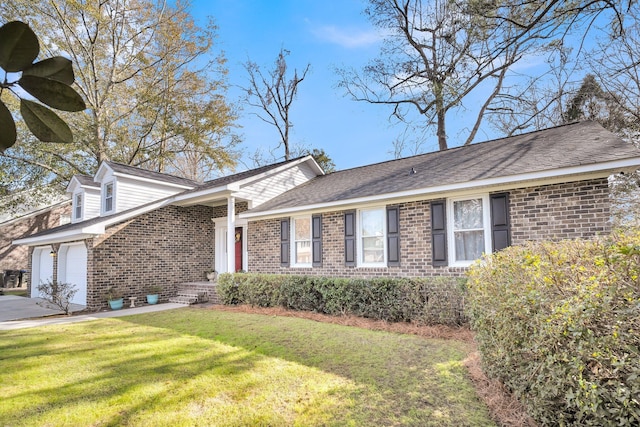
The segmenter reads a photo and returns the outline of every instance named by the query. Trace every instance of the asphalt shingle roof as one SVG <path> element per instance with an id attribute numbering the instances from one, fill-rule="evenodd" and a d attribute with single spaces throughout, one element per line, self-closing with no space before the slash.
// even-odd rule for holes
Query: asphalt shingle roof
<path id="1" fill-rule="evenodd" d="M 252 213 L 342 201 L 351 199 L 474 181 L 564 168 L 639 157 L 640 151 L 594 122 L 581 122 L 515 136 L 470 145 L 336 172 L 318 177 L 275 198 L 251 210 Z"/>
<path id="2" fill-rule="evenodd" d="M 110 161 L 104 162 L 109 165 L 113 170 L 115 172 L 138 177 L 171 183 L 186 186 L 193 187 L 201 185 L 195 181 L 189 179 L 163 173 L 148 170 L 128 165 L 126 165 Z"/>
<path id="3" fill-rule="evenodd" d="M 86 186 L 97 187 L 97 188 L 101 187 L 99 183 L 95 182 L 92 176 L 84 175 L 79 175 L 74 175 L 74 177 L 78 180 L 81 185 Z"/>

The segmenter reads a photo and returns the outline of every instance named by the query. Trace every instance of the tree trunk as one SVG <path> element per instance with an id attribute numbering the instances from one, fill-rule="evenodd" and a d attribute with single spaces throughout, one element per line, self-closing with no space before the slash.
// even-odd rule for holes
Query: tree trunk
<path id="1" fill-rule="evenodd" d="M 441 106 L 442 102 L 439 101 L 437 109 L 437 131 L 436 133 L 438 138 L 439 150 L 442 151 L 448 149 L 447 143 L 445 118 L 446 112 Z"/>

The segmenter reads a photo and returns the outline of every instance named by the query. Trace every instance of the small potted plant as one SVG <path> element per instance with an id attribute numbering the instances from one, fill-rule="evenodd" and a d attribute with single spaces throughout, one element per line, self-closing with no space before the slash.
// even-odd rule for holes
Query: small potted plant
<path id="1" fill-rule="evenodd" d="M 208 282 L 215 282 L 215 281 L 217 277 L 217 271 L 214 269 L 210 269 L 205 271 L 207 279 L 210 281 Z"/>
<path id="2" fill-rule="evenodd" d="M 151 304 L 157 304 L 159 299 L 159 294 L 163 291 L 163 287 L 159 285 L 152 285 L 148 287 L 147 292 L 146 298 L 148 303 Z"/>
<path id="3" fill-rule="evenodd" d="M 112 286 L 107 289 L 106 295 L 105 295 L 111 309 L 116 310 L 123 308 L 123 292 L 118 289 Z"/>

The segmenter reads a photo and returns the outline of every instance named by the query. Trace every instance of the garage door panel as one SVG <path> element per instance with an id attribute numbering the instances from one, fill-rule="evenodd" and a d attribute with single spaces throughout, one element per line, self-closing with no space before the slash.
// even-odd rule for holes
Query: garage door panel
<path id="1" fill-rule="evenodd" d="M 31 297 L 39 297 L 38 286 L 39 284 L 48 282 L 53 280 L 53 257 L 50 255 L 51 249 L 50 247 L 45 247 L 43 248 L 38 248 L 34 249 L 32 256 L 31 290 Z"/>
<path id="2" fill-rule="evenodd" d="M 71 301 L 77 304 L 86 305 L 87 289 L 87 254 L 85 245 L 83 244 L 62 245 L 59 252 L 58 267 L 58 277 L 61 282 L 72 284 L 76 286 L 77 291 Z"/>

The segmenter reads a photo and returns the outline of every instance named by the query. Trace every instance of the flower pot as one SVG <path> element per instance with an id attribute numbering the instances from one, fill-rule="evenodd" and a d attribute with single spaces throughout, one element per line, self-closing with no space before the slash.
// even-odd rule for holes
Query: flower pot
<path id="1" fill-rule="evenodd" d="M 158 303 L 159 295 L 157 294 L 151 294 L 146 296 L 148 304 L 156 304 Z"/>
<path id="2" fill-rule="evenodd" d="M 118 298 L 120 299 L 110 300 L 109 301 L 109 305 L 112 310 L 118 310 L 122 308 L 123 306 L 123 298 Z"/>

